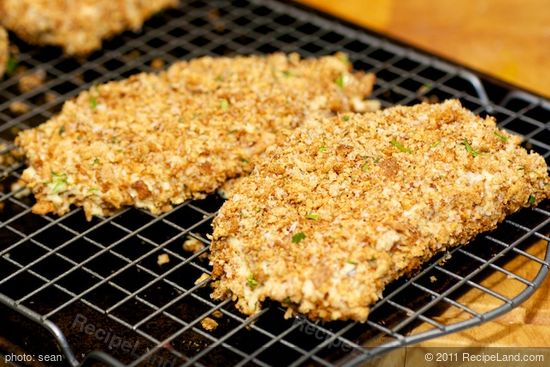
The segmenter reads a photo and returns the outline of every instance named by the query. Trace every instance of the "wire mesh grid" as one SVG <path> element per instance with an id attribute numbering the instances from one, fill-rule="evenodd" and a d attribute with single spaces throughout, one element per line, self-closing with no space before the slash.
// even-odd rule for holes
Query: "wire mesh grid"
<path id="1" fill-rule="evenodd" d="M 19 48 L 18 73 L 0 80 L 1 199 L 0 206 L 0 305 L 44 327 L 50 334 L 5 328 L 2 335 L 22 345 L 37 345 L 36 338 L 53 338 L 66 356 L 69 365 L 99 361 L 112 365 L 294 365 L 355 365 L 388 349 L 439 336 L 492 319 L 518 305 L 538 287 L 548 271 L 550 252 L 547 245 L 550 222 L 548 202 L 509 217 L 496 230 L 433 260 L 414 276 L 391 283 L 364 325 L 352 322 L 316 323 L 301 317 L 285 320 L 281 306 L 269 304 L 259 313 L 248 319 L 236 310 L 231 301 L 215 302 L 210 299 L 209 277 L 196 281 L 204 274 L 211 274 L 208 262 L 210 223 L 224 200 L 214 194 L 204 200 L 187 202 L 158 217 L 130 207 L 111 217 L 86 222 L 79 208 L 62 217 L 33 215 L 30 209 L 34 200 L 14 185 L 26 165 L 12 154 L 13 139 L 19 130 L 39 125 L 59 111 L 64 101 L 95 83 L 126 77 L 141 71 L 152 71 L 156 58 L 168 63 L 203 55 L 223 55 L 295 51 L 307 57 L 345 50 L 357 69 L 375 72 L 378 76 L 373 96 L 385 106 L 457 98 L 468 108 L 481 115 L 491 113 L 505 129 L 525 136 L 525 146 L 542 154 L 550 164 L 550 104 L 546 100 L 500 84 L 349 25 L 288 4 L 272 1 L 188 1 L 149 20 L 139 34 L 127 32 L 106 43 L 104 48 L 84 61 L 65 57 L 55 48 L 33 48 L 13 38 Z M 20 92 L 21 76 L 39 72 L 45 74 L 45 83 L 29 91 Z M 190 237 L 203 243 L 191 252 L 181 246 Z M 159 254 L 169 254 L 170 262 L 159 266 L 157 262 Z M 203 324 L 206 316 L 218 324 L 212 331 Z M 517 269 L 519 265 L 534 269 L 534 278 Z M 14 102 L 27 106 L 22 110 L 14 108 Z M 6 322 L 23 320 L 16 315 Z"/>

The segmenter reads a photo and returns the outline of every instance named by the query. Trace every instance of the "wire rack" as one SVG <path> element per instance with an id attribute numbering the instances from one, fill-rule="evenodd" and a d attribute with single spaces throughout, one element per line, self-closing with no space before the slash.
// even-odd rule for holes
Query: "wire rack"
<path id="1" fill-rule="evenodd" d="M 223 200 L 215 194 L 202 201 L 189 201 L 158 217 L 130 207 L 113 216 L 86 222 L 79 208 L 62 217 L 32 215 L 33 195 L 25 196 L 21 188 L 12 187 L 26 165 L 12 155 L 13 139 L 19 130 L 37 126 L 58 112 L 65 101 L 93 84 L 155 69 L 151 65 L 158 58 L 169 64 L 177 60 L 206 55 L 223 55 L 296 51 L 307 57 L 342 51 L 348 52 L 356 68 L 377 73 L 374 95 L 385 106 L 455 98 L 478 115 L 493 114 L 503 128 L 524 136 L 526 147 L 541 153 L 550 164 L 550 105 L 547 100 L 513 88 L 366 31 L 291 4 L 273 1 L 241 0 L 236 1 L 186 1 L 178 8 L 154 16 L 140 33 L 127 32 L 106 43 L 104 49 L 83 60 L 63 57 L 57 48 L 33 48 L 14 38 L 19 48 L 18 67 L 24 73 L 5 77 L 0 82 L 0 141 L 1 145 L 0 255 L 0 337 L 38 353 L 62 352 L 66 365 L 91 364 L 98 361 L 112 366 L 233 365 L 243 366 L 356 365 L 387 350 L 436 337 L 479 324 L 507 312 L 530 296 L 545 278 L 549 265 L 550 210 L 548 202 L 508 217 L 498 229 L 433 260 L 413 276 L 390 284 L 365 323 L 344 322 L 316 323 L 301 317 L 284 320 L 284 310 L 272 303 L 250 319 L 237 312 L 231 301 L 215 302 L 210 299 L 209 278 L 194 284 L 202 274 L 211 274 L 207 259 L 211 222 Z M 37 72 L 44 74 L 45 83 L 29 91 L 20 92 L 20 77 Z M 195 253 L 185 251 L 181 244 L 189 238 L 200 240 L 206 247 Z M 219 325 L 209 332 L 202 324 L 207 316 Z M 170 263 L 158 266 L 158 254 L 169 254 Z M 533 269 L 534 277 L 527 277 L 517 266 Z M 14 103 L 29 107 L 22 111 L 14 107 Z"/>

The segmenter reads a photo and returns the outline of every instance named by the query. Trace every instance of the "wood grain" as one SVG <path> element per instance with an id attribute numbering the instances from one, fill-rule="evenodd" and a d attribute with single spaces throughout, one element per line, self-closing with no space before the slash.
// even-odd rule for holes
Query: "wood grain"
<path id="1" fill-rule="evenodd" d="M 352 0 L 342 1 L 320 0 L 301 0 L 301 2 L 353 22 L 373 29 L 498 78 L 545 96 L 550 98 L 550 8 L 548 0 L 491 0 L 485 1 L 465 0 L 461 1 L 449 0 L 430 1 L 426 0 L 403 1 L 391 0 Z"/>
<path id="2" fill-rule="evenodd" d="M 341 1 L 319 0 L 300 0 L 303 3 L 396 38 L 540 94 L 550 97 L 550 8 L 548 0 L 499 0 L 483 1 L 465 0 L 461 1 L 443 0 L 436 1 L 420 0 L 408 1 L 386 0 L 353 0 Z M 421 343 L 421 346 L 513 346 L 550 347 L 550 279 L 546 279 L 542 287 L 521 306 L 494 320 L 477 327 Z M 462 296 L 462 301 L 479 312 L 495 306 L 496 299 L 473 291 Z M 538 271 L 538 267 L 518 257 L 508 266 L 516 272 L 520 272 L 529 279 Z M 503 280 L 503 276 L 495 273 L 485 281 L 498 291 L 513 294 L 519 290 Z M 465 318 L 455 309 L 451 309 L 440 316 L 448 321 Z M 389 358 L 393 365 L 403 366 L 402 351 Z M 530 249 L 541 257 L 546 244 L 541 241 Z M 412 332 L 419 332 L 428 325 L 424 325 Z"/>

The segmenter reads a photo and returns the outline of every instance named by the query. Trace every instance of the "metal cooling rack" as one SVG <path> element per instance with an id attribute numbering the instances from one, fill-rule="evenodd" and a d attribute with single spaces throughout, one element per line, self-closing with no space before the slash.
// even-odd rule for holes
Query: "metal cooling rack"
<path id="1" fill-rule="evenodd" d="M 87 222 L 79 208 L 62 217 L 31 215 L 32 196 L 23 196 L 21 189 L 10 189 L 25 167 L 23 162 L 8 157 L 13 149 L 12 140 L 19 130 L 39 125 L 61 109 L 62 103 L 93 84 L 153 69 L 150 64 L 158 57 L 167 63 L 203 55 L 222 55 L 295 51 L 307 56 L 346 51 L 357 68 L 377 73 L 374 95 L 385 106 L 458 97 L 465 107 L 483 115 L 491 112 L 505 129 L 525 136 L 525 144 L 550 161 L 550 102 L 541 98 L 494 81 L 353 26 L 286 3 L 273 1 L 241 0 L 236 1 L 186 1 L 180 8 L 164 12 L 151 19 L 139 34 L 127 32 L 106 43 L 104 49 L 85 60 L 66 58 L 55 48 L 34 48 L 12 38 L 19 48 L 18 65 L 26 74 L 41 70 L 46 74 L 46 83 L 24 94 L 18 90 L 19 75 L 9 76 L 0 81 L 1 204 L 0 221 L 0 337 L 36 353 L 62 353 L 68 366 L 98 362 L 110 365 L 236 365 L 240 366 L 355 365 L 390 349 L 436 337 L 479 324 L 507 312 L 530 296 L 548 273 L 550 254 L 549 246 L 550 212 L 548 202 L 511 216 L 493 232 L 480 236 L 474 243 L 452 250 L 450 259 L 436 258 L 413 277 L 392 282 L 364 325 L 351 322 L 314 323 L 302 318 L 283 320 L 284 310 L 272 303 L 250 319 L 237 312 L 231 301 L 212 302 L 207 279 L 195 285 L 196 278 L 211 271 L 207 261 L 209 225 L 223 200 L 214 195 L 205 200 L 187 202 L 158 218 L 131 207 L 116 215 Z M 183 251 L 182 242 L 190 236 L 203 242 L 206 247 L 195 254 Z M 463 301 L 463 296 L 475 292 L 490 300 L 488 308 Z M 529 280 L 510 264 L 519 260 L 539 273 Z M 206 316 L 219 322 L 214 331 L 206 331 L 200 323 Z M 30 109 L 20 115 L 13 112 L 13 102 L 24 102 Z M 159 253 L 169 254 L 170 262 L 160 267 L 156 260 Z M 502 288 L 486 281 L 499 274 Z M 440 317 L 451 310 L 454 322 Z M 517 290 L 509 295 L 501 289 Z"/>

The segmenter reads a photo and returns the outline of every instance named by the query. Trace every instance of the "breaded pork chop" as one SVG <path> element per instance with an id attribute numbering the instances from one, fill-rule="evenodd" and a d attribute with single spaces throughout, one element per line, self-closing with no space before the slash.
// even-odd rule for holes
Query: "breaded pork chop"
<path id="1" fill-rule="evenodd" d="M 412 107 L 396 107 L 369 114 L 347 114 L 321 120 L 295 130 L 282 146 L 268 148 L 250 176 L 241 179 L 215 219 L 211 255 L 215 289 L 213 298 L 233 297 L 239 310 L 246 314 L 259 312 L 262 301 L 268 298 L 281 302 L 289 309 L 288 314 L 299 312 L 315 319 L 348 319 L 366 321 L 371 305 L 379 299 L 386 284 L 418 267 L 437 252 L 467 242 L 480 233 L 492 229 L 509 214 L 521 208 L 536 204 L 549 196 L 550 183 L 545 162 L 541 155 L 526 152 L 519 144 L 521 139 L 496 128 L 494 118 L 483 119 L 462 108 L 458 101 L 452 100 L 436 105 L 423 104 Z"/>
<path id="2" fill-rule="evenodd" d="M 9 56 L 8 39 L 6 31 L 1 26 L 0 29 L 0 78 L 2 77 L 6 69 L 7 64 Z"/>
<path id="3" fill-rule="evenodd" d="M 52 212 L 63 216 L 72 204 L 83 207 L 88 219 L 93 215 L 108 215 L 125 206 L 145 208 L 155 214 L 170 210 L 172 206 L 190 198 L 201 198 L 215 190 L 229 178 L 238 176 L 250 170 L 253 159 L 281 136 L 282 131 L 295 128 L 313 116 L 364 108 L 363 99 L 370 94 L 374 78 L 372 74 L 351 71 L 351 65 L 343 55 L 301 60 L 298 55 L 273 54 L 268 56 L 221 58 L 204 57 L 187 62 L 179 62 L 160 74 L 140 74 L 121 81 L 111 82 L 81 93 L 77 98 L 65 104 L 60 114 L 38 127 L 22 132 L 16 140 L 28 159 L 29 167 L 23 172 L 22 180 L 33 192 L 37 201 L 33 208 L 34 213 L 43 214 Z"/>
<path id="4" fill-rule="evenodd" d="M 163 9 L 177 5 L 178 0 L 62 0 L 0 0 L 0 23 L 31 44 L 61 46 L 69 55 L 85 55 L 101 47 L 102 40 L 107 39 L 125 30 L 139 30 L 146 19 Z"/>

